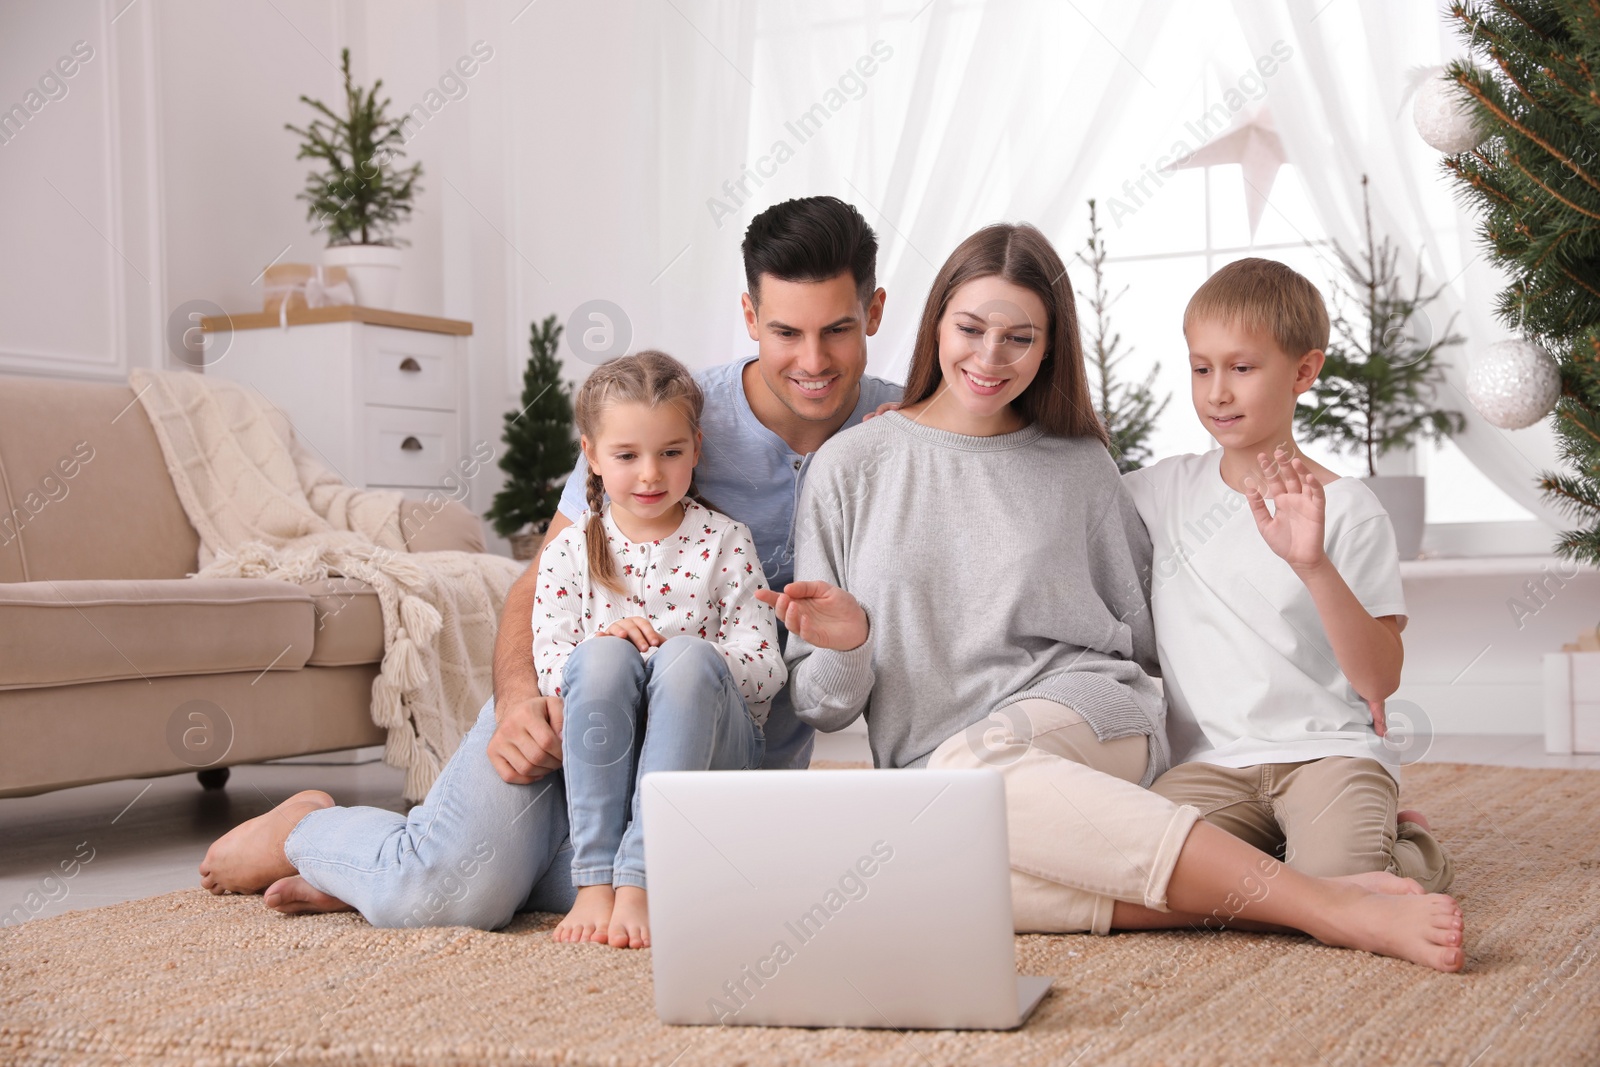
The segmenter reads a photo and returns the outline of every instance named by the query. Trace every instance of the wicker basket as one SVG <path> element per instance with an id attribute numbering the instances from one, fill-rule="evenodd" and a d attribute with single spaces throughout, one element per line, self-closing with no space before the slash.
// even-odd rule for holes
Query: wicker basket
<path id="1" fill-rule="evenodd" d="M 549 524 L 549 519 L 539 523 L 533 524 L 521 532 L 511 535 L 508 539 L 512 552 L 512 558 L 522 562 L 532 561 L 537 555 Z"/>

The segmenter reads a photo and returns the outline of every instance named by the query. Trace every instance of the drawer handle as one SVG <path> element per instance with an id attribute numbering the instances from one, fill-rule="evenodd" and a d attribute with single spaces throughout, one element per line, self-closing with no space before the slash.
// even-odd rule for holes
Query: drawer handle
<path id="1" fill-rule="evenodd" d="M 400 449 L 406 451 L 419 451 L 423 449 L 423 445 L 416 436 L 409 435 L 401 442 Z"/>
<path id="2" fill-rule="evenodd" d="M 399 365 L 399 369 L 403 372 L 420 372 L 422 368 L 417 360 L 412 357 L 408 356 L 403 359 Z"/>

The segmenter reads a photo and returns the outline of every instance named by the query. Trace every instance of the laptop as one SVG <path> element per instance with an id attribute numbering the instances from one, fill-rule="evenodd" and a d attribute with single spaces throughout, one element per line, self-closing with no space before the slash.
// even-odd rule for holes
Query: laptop
<path id="1" fill-rule="evenodd" d="M 1051 987 L 1051 979 L 1016 975 L 1002 778 L 991 770 L 655 772 L 642 779 L 655 997 L 659 1018 L 670 1024 L 1004 1030 L 1020 1026 Z"/>

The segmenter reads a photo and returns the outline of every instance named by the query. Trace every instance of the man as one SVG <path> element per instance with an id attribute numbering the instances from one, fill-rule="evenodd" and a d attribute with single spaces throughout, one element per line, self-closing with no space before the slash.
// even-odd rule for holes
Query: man
<path id="1" fill-rule="evenodd" d="M 532 661 L 532 604 L 538 569 L 534 564 L 509 592 L 495 649 L 495 694 L 425 800 L 405 816 L 375 808 L 337 808 L 328 794 L 308 789 L 214 842 L 200 868 L 203 886 L 214 892 L 265 892 L 267 905 L 285 913 L 356 909 L 376 926 L 467 925 L 494 930 L 522 909 L 566 911 L 572 902 L 565 794 L 561 777 L 561 701 L 539 694 Z M 812 197 L 778 204 L 753 219 L 742 246 L 748 289 L 742 300 L 746 326 L 759 354 L 702 371 L 704 444 L 696 485 L 718 508 L 750 527 L 770 585 L 782 589 L 793 577 L 793 509 L 812 456 L 832 435 L 900 397 L 900 386 L 866 375 L 866 339 L 878 330 L 886 295 L 875 280 L 876 238 L 857 210 L 834 197 Z M 766 723 L 766 767 L 805 767 L 814 739 L 780 693 Z M 546 539 L 581 515 L 587 471 L 580 459 Z M 464 892 L 442 892 L 440 886 L 465 886 Z"/>
<path id="2" fill-rule="evenodd" d="M 811 197 L 778 204 L 754 218 L 742 243 L 748 290 L 742 299 L 745 323 L 759 353 L 702 371 L 696 377 L 705 393 L 704 448 L 694 483 L 710 503 L 751 528 L 771 588 L 780 589 L 793 579 L 793 510 L 812 455 L 830 436 L 900 397 L 900 386 L 866 375 L 866 339 L 878 330 L 886 293 L 875 285 L 876 238 L 856 209 L 833 197 Z M 560 766 L 559 699 L 540 697 L 531 662 L 532 612 L 537 566 L 531 566 L 508 593 L 496 646 L 494 676 L 498 728 L 489 748 L 491 761 L 509 783 L 532 782 Z M 795 718 L 786 692 L 779 692 L 766 724 L 766 768 L 805 768 L 809 763 L 815 732 Z M 582 515 L 587 467 L 581 454 L 545 541 Z"/>

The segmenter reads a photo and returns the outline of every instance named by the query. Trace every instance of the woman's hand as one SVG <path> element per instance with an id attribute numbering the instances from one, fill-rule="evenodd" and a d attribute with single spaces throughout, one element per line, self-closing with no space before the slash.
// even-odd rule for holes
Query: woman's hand
<path id="1" fill-rule="evenodd" d="M 654 647 L 663 644 L 665 639 L 653 628 L 648 619 L 642 616 L 623 618 L 600 631 L 596 636 L 610 636 L 619 637 L 633 642 L 642 654 Z"/>
<path id="2" fill-rule="evenodd" d="M 1324 539 L 1325 519 L 1325 500 L 1323 487 L 1303 461 L 1297 457 L 1291 459 L 1279 448 L 1272 457 L 1259 453 L 1260 476 L 1246 479 L 1246 495 L 1259 531 L 1272 551 L 1298 571 L 1318 568 L 1326 559 Z M 1269 512 L 1265 504 L 1266 495 L 1274 500 L 1274 510 Z"/>
<path id="3" fill-rule="evenodd" d="M 822 581 L 790 582 L 781 594 L 768 590 L 756 590 L 756 597 L 775 608 L 777 618 L 794 634 L 816 647 L 844 651 L 854 650 L 865 642 L 869 633 L 869 623 L 864 609 L 849 592 Z"/>

